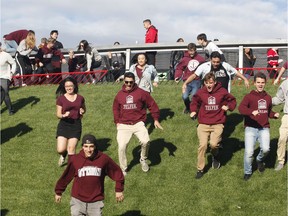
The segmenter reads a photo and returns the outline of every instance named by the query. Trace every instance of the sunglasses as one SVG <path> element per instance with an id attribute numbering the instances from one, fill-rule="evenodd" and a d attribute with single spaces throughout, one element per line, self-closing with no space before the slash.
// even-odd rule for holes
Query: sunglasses
<path id="1" fill-rule="evenodd" d="M 125 81 L 125 84 L 133 84 L 135 82 L 133 81 Z"/>

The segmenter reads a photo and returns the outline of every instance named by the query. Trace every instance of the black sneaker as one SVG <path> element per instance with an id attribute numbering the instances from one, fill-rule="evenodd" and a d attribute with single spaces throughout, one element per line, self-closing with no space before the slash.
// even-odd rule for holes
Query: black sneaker
<path id="1" fill-rule="evenodd" d="M 217 159 L 214 158 L 216 157 L 212 157 L 212 167 L 215 169 L 219 169 L 221 164 L 220 163 Z"/>
<path id="2" fill-rule="evenodd" d="M 265 170 L 265 166 L 264 162 L 258 161 L 257 162 L 258 171 L 261 173 L 263 173 Z"/>
<path id="3" fill-rule="evenodd" d="M 202 178 L 204 174 L 203 170 L 198 170 L 196 174 L 195 178 L 198 179 Z"/>
<path id="4" fill-rule="evenodd" d="M 244 174 L 244 180 L 247 181 L 249 180 L 252 175 L 253 174 Z"/>
<path id="5" fill-rule="evenodd" d="M 15 112 L 16 111 L 12 110 L 8 112 L 10 113 L 9 114 L 10 116 L 15 114 Z"/>

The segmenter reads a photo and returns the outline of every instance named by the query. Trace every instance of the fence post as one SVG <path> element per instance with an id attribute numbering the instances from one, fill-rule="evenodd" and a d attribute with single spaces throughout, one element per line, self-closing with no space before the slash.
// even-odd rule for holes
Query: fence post
<path id="1" fill-rule="evenodd" d="M 240 45 L 239 48 L 239 56 L 238 63 L 239 61 L 238 66 L 238 68 L 242 68 L 238 71 L 242 74 L 243 74 L 243 68 L 242 70 L 243 66 L 243 47 L 244 49 L 243 45 Z"/>
<path id="2" fill-rule="evenodd" d="M 126 49 L 126 62 L 125 71 L 129 71 L 130 65 L 131 53 L 131 49 Z"/>

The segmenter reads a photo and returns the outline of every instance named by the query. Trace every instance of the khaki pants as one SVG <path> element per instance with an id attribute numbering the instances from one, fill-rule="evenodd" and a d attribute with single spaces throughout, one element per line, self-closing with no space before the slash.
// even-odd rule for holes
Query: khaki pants
<path id="1" fill-rule="evenodd" d="M 80 200 L 73 197 L 71 197 L 70 205 L 71 211 L 71 216 L 80 216 L 84 215 L 95 216 L 102 216 L 102 209 L 104 208 L 104 204 L 103 201 L 98 201 L 90 203 L 83 202 Z"/>
<path id="2" fill-rule="evenodd" d="M 127 169 L 127 161 L 126 152 L 127 146 L 133 134 L 137 137 L 141 146 L 141 152 L 140 156 L 141 160 L 146 160 L 148 155 L 149 146 L 149 142 L 150 140 L 147 128 L 145 126 L 144 122 L 139 122 L 134 125 L 119 124 L 117 127 L 117 133 L 118 151 L 119 161 L 120 167 L 123 171 Z"/>
<path id="3" fill-rule="evenodd" d="M 278 161 L 280 164 L 284 164 L 285 160 L 286 147 L 288 140 L 288 114 L 286 114 L 282 117 L 281 121 L 281 125 L 279 129 L 279 135 L 278 144 L 277 153 Z"/>
<path id="4" fill-rule="evenodd" d="M 203 170 L 205 166 L 205 155 L 208 145 L 208 141 L 210 141 L 211 154 L 216 157 L 218 153 L 219 144 L 222 138 L 222 134 L 224 126 L 223 124 L 209 125 L 204 124 L 200 124 L 197 128 L 197 133 L 199 141 L 198 152 L 197 170 Z"/>

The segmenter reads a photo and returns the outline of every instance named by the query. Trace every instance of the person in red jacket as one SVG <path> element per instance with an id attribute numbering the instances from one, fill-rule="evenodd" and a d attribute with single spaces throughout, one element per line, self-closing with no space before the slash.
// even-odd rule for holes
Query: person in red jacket
<path id="1" fill-rule="evenodd" d="M 102 209 L 104 206 L 103 199 L 104 201 L 104 182 L 106 175 L 116 182 L 115 189 L 117 202 L 122 202 L 124 199 L 123 190 L 124 192 L 124 177 L 120 168 L 111 158 L 97 149 L 97 142 L 95 136 L 87 134 L 82 137 L 82 149 L 78 154 L 74 155 L 60 178 L 57 182 L 55 188 L 55 200 L 57 203 L 61 202 L 63 192 L 64 192 L 70 182 L 74 179 L 71 194 L 71 215 L 102 215 Z"/>
<path id="2" fill-rule="evenodd" d="M 175 81 L 178 83 L 181 79 L 185 82 L 188 77 L 193 74 L 199 65 L 205 62 L 205 60 L 202 56 L 197 53 L 197 49 L 196 44 L 192 43 L 189 43 L 187 47 L 188 51 L 185 51 L 184 56 L 180 61 L 176 68 L 175 75 Z M 190 113 L 190 96 L 193 97 L 193 96 L 201 86 L 201 81 L 199 77 L 198 77 L 188 84 L 186 88 L 184 93 L 182 93 L 182 98 L 184 102 L 185 107 L 183 113 L 185 114 Z"/>
<path id="3" fill-rule="evenodd" d="M 147 108 L 148 108 L 154 120 L 154 124 L 155 128 L 163 129 L 161 125 L 158 120 L 160 115 L 160 112 L 158 106 L 152 97 L 149 93 L 139 88 L 135 82 L 135 76 L 132 72 L 128 72 L 124 74 L 124 84 L 121 89 L 117 94 L 114 100 L 113 105 L 114 122 L 117 127 L 117 131 L 118 153 L 120 166 L 124 175 L 128 174 L 127 173 L 127 166 L 126 149 L 129 142 L 133 134 L 138 138 L 141 148 L 140 160 L 142 171 L 147 172 L 149 171 L 149 167 L 146 161 L 148 155 L 149 143 L 150 140 L 147 128 L 145 127 L 145 123 L 147 115 L 146 112 Z"/>
<path id="4" fill-rule="evenodd" d="M 197 92 L 193 97 L 190 107 L 191 112 L 190 117 L 193 118 L 198 114 L 198 120 L 199 124 L 197 128 L 197 132 L 199 141 L 198 153 L 197 172 L 195 178 L 199 179 L 204 176 L 205 159 L 205 155 L 209 140 L 211 149 L 212 159 L 212 166 L 215 170 L 220 168 L 219 153 L 219 145 L 221 140 L 224 127 L 224 123 L 226 122 L 226 112 L 235 110 L 236 104 L 236 100 L 234 96 L 229 93 L 226 89 L 222 87 L 221 83 L 217 82 L 214 73 L 210 72 L 204 76 L 204 86 L 200 89 Z"/>
<path id="5" fill-rule="evenodd" d="M 260 150 L 256 158 L 259 173 L 264 173 L 265 167 L 264 160 L 270 150 L 270 126 L 268 118 L 279 118 L 279 113 L 272 112 L 272 98 L 264 89 L 266 82 L 266 77 L 264 73 L 260 72 L 254 76 L 254 85 L 256 89 L 252 91 L 244 97 L 238 108 L 240 113 L 244 115 L 245 137 L 244 169 L 244 179 L 245 181 L 249 180 L 252 175 L 252 166 L 254 150 L 256 141 L 258 140 L 260 145 Z"/>
<path id="6" fill-rule="evenodd" d="M 152 24 L 150 19 L 147 19 L 143 21 L 144 28 L 146 29 L 145 39 L 145 43 L 158 43 L 158 29 L 153 25 Z M 155 67 L 156 60 L 156 56 L 157 52 L 153 51 L 154 52 L 146 52 L 146 53 L 148 56 L 148 60 L 147 64 L 150 65 L 154 65 Z"/>
<path id="7" fill-rule="evenodd" d="M 267 70 L 269 74 L 270 79 L 274 79 L 277 78 L 278 74 L 278 70 L 277 68 L 279 65 L 283 60 L 281 59 L 279 59 L 279 52 L 278 48 L 271 48 L 267 50 Z"/>

